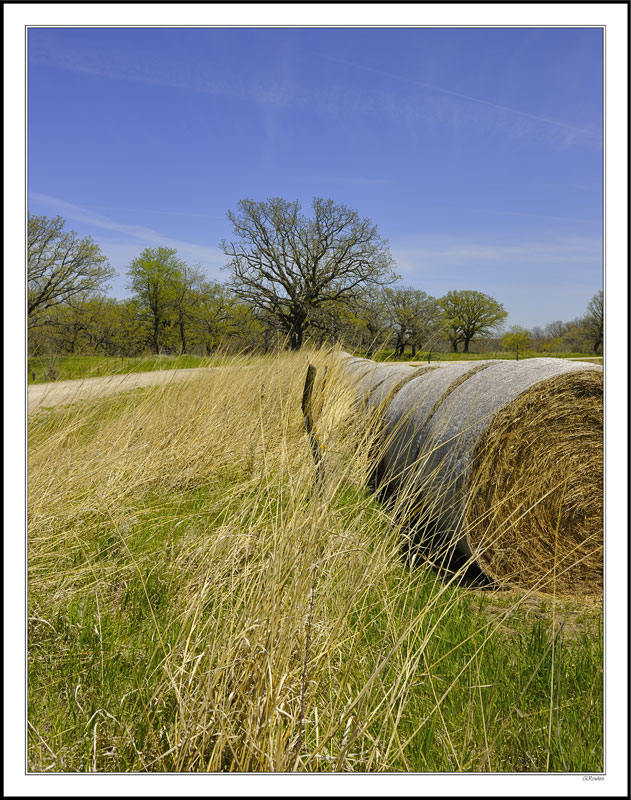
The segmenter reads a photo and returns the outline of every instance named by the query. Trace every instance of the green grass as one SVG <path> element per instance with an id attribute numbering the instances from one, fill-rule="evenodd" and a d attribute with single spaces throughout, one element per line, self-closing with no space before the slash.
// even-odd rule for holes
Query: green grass
<path id="1" fill-rule="evenodd" d="M 498 359 L 506 359 L 511 360 L 515 359 L 514 354 L 504 351 L 476 353 L 431 352 L 431 361 L 456 361 Z M 410 352 L 395 358 L 393 350 L 379 350 L 374 353 L 372 357 L 375 361 L 418 362 L 426 362 L 428 357 L 427 351 L 418 351 L 413 358 Z M 519 355 L 519 359 L 548 357 L 559 358 L 578 358 L 595 363 L 602 363 L 602 356 L 593 357 L 593 354 L 579 353 L 533 352 Z M 356 350 L 355 355 L 362 357 L 367 357 L 365 352 Z"/>
<path id="2" fill-rule="evenodd" d="M 186 355 L 127 357 L 103 356 L 82 356 L 60 355 L 44 357 L 32 357 L 28 359 L 28 383 L 39 383 L 57 380 L 66 380 L 105 376 L 115 374 L 123 374 L 145 372 L 157 370 L 209 367 L 232 362 L 234 358 L 219 355 L 208 357 Z M 242 356 L 239 360 L 244 363 L 247 358 Z"/>
<path id="3" fill-rule="evenodd" d="M 288 353 L 270 365 L 263 361 L 220 382 L 209 377 L 33 415 L 29 432 L 29 579 L 28 766 L 30 771 L 175 771 L 355 771 L 359 772 L 602 771 L 602 616 L 598 607 L 535 595 L 473 591 L 439 581 L 431 568 L 404 562 L 400 532 L 364 485 L 370 440 L 349 418 L 349 397 L 331 375 L 328 380 L 330 403 L 320 419 L 319 434 L 326 446 L 325 480 L 317 490 L 299 405 L 307 357 Z M 322 355 L 312 352 L 308 359 L 322 365 Z"/>
<path id="4" fill-rule="evenodd" d="M 394 631 L 410 626 L 413 630 L 384 676 L 384 683 L 394 685 L 410 660 L 419 665 L 396 731 L 397 738 L 409 743 L 393 764 L 393 770 L 453 772 L 510 771 L 567 772 L 603 769 L 596 753 L 600 753 L 602 714 L 601 692 L 602 634 L 597 628 L 597 615 L 589 616 L 592 627 L 574 638 L 565 636 L 559 624 L 549 613 L 533 619 L 522 606 L 523 598 L 513 598 L 511 606 L 498 613 L 487 595 L 453 587 L 437 600 L 435 584 L 425 570 L 399 575 L 389 591 L 396 599 Z M 363 628 L 372 634 L 366 641 L 367 648 L 374 647 L 386 625 L 378 605 L 370 622 L 362 621 Z M 555 735 L 549 737 L 550 699 L 553 690 L 552 711 Z M 425 635 L 428 641 L 419 660 L 417 640 Z M 424 620 L 417 630 L 414 622 L 418 619 Z"/>

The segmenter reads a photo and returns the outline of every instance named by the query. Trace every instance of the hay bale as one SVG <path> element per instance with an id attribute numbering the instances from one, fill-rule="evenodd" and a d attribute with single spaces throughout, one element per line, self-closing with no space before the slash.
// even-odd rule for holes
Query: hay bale
<path id="1" fill-rule="evenodd" d="M 337 353 L 337 359 L 347 376 L 351 381 L 359 403 L 363 406 L 375 407 L 391 390 L 403 385 L 409 380 L 427 368 L 423 367 L 419 368 L 406 364 L 382 362 L 378 363 L 368 359 L 353 357 L 346 353 Z"/>
<path id="2" fill-rule="evenodd" d="M 421 367 L 411 367 L 411 365 L 404 365 L 408 367 L 406 371 L 393 365 L 384 377 L 378 376 L 382 379 L 374 383 L 365 398 L 366 404 L 371 409 L 383 408 L 385 412 L 388 409 L 393 398 L 397 396 L 409 383 L 424 375 L 439 368 L 435 365 L 425 365 Z"/>
<path id="3" fill-rule="evenodd" d="M 428 418 L 439 401 L 446 398 L 451 390 L 473 373 L 489 366 L 494 362 L 488 361 L 444 362 L 430 374 L 422 373 L 415 377 L 394 394 L 389 404 L 383 410 L 382 436 L 383 450 L 377 469 L 378 480 L 388 494 L 393 494 L 409 477 L 410 468 L 415 464 L 427 436 L 426 426 Z"/>
<path id="4" fill-rule="evenodd" d="M 421 483 L 438 519 L 438 542 L 452 541 L 455 555 L 472 558 L 497 583 L 532 588 L 570 590 L 580 585 L 584 590 L 597 590 L 602 584 L 602 369 L 593 365 L 549 359 L 531 359 L 520 362 L 500 362 L 468 378 L 445 398 L 428 423 L 411 480 Z M 576 470 L 581 461 L 586 469 Z"/>
<path id="5" fill-rule="evenodd" d="M 584 371 L 575 370 L 563 373 L 532 386 L 499 411 L 478 440 L 469 466 L 465 532 L 468 547 L 484 572 L 498 583 L 550 591 L 598 593 L 603 589 L 603 372 L 598 370 Z"/>
<path id="6" fill-rule="evenodd" d="M 376 368 L 362 374 L 362 376 L 357 382 L 355 387 L 359 400 L 365 403 L 370 407 L 374 406 L 373 394 L 382 395 L 386 387 L 393 387 L 404 382 L 413 376 L 416 370 L 412 367 L 406 364 L 378 364 Z"/>
<path id="7" fill-rule="evenodd" d="M 380 403 L 383 416 L 382 450 L 376 464 L 375 485 L 387 496 L 416 513 L 422 550 L 452 569 L 468 560 L 498 584 L 559 591 L 599 591 L 602 585 L 602 367 L 586 363 L 544 358 L 513 361 L 458 362 L 416 375 L 399 387 L 393 373 L 379 384 L 373 370 L 360 389 Z"/>

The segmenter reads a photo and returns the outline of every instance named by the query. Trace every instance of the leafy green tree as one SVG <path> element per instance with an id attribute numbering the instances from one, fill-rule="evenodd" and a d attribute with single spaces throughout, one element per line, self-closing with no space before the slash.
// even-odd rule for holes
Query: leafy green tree
<path id="1" fill-rule="evenodd" d="M 91 355 L 101 353 L 112 356 L 115 352 L 114 343 L 118 302 L 103 295 L 94 295 L 82 299 L 71 306 L 67 304 L 56 306 L 53 326 L 56 332 L 57 349 L 73 354 Z"/>
<path id="2" fill-rule="evenodd" d="M 202 282 L 199 288 L 199 301 L 196 305 L 193 329 L 194 342 L 197 347 L 208 355 L 220 346 L 224 345 L 232 333 L 235 324 L 233 311 L 238 302 L 232 293 L 221 283 L 206 280 Z"/>
<path id="3" fill-rule="evenodd" d="M 240 201 L 238 212 L 227 212 L 238 240 L 231 242 L 222 241 L 221 246 L 230 260 L 226 267 L 230 272 L 229 286 L 238 297 L 265 314 L 276 319 L 288 337 L 291 349 L 299 349 L 318 307 L 327 304 L 351 305 L 361 288 L 371 285 L 387 285 L 397 278 L 392 272 L 393 261 L 386 242 L 378 235 L 376 226 L 346 206 L 315 197 L 312 202 L 313 216 L 309 219 L 302 213 L 299 201 L 289 202 L 280 198 L 272 198 L 261 202 L 248 199 Z"/>
<path id="4" fill-rule="evenodd" d="M 359 294 L 353 311 L 354 323 L 360 338 L 360 348 L 366 352 L 366 356 L 370 358 L 379 345 L 387 342 L 391 337 L 390 320 L 384 287 L 368 287 Z"/>
<path id="5" fill-rule="evenodd" d="M 367 333 L 364 328 L 364 319 L 360 316 L 360 306 L 355 303 L 342 305 L 335 302 L 321 304 L 313 310 L 309 330 L 310 339 L 319 347 L 329 344 L 342 343 L 346 349 L 354 350 L 363 346 Z"/>
<path id="6" fill-rule="evenodd" d="M 106 355 L 117 355 L 116 337 L 118 328 L 118 319 L 122 303 L 112 298 L 104 296 L 97 296 L 87 300 L 84 305 L 85 312 L 89 320 L 86 330 L 86 348 L 91 353 L 102 353 Z"/>
<path id="7" fill-rule="evenodd" d="M 512 326 L 504 335 L 501 340 L 502 349 L 515 353 L 516 360 L 519 360 L 519 355 L 525 353 L 532 348 L 533 342 L 530 332 L 525 328 L 518 326 Z"/>
<path id="8" fill-rule="evenodd" d="M 435 339 L 440 327 L 440 310 L 435 299 L 423 291 L 409 287 L 385 288 L 384 293 L 386 310 L 395 339 L 395 357 L 403 356 L 407 345 L 411 347 L 412 354 L 414 358 L 417 349 Z"/>
<path id="9" fill-rule="evenodd" d="M 55 306 L 49 310 L 50 316 L 49 322 L 51 329 L 55 352 L 64 352 L 72 355 L 84 354 L 88 351 L 89 331 L 91 321 L 87 301 L 76 300 L 73 305 L 61 304 Z"/>
<path id="10" fill-rule="evenodd" d="M 155 354 L 159 354 L 165 343 L 170 325 L 173 321 L 173 314 L 176 303 L 176 286 L 181 285 L 186 267 L 185 263 L 177 257 L 176 250 L 162 247 L 145 248 L 139 256 L 131 262 L 127 271 L 130 280 L 128 286 L 142 311 L 149 318 L 151 333 L 151 343 Z"/>
<path id="11" fill-rule="evenodd" d="M 557 352 L 562 352 L 565 347 L 565 338 L 557 336 L 555 337 L 548 337 L 545 342 L 541 344 L 540 348 L 542 352 L 552 353 Z"/>
<path id="12" fill-rule="evenodd" d="M 172 286 L 172 304 L 174 320 L 179 336 L 179 349 L 182 354 L 188 352 L 187 345 L 188 345 L 187 336 L 191 326 L 198 320 L 200 307 L 203 297 L 202 288 L 204 277 L 199 266 L 192 266 L 182 263 L 179 277 L 174 278 Z"/>
<path id="13" fill-rule="evenodd" d="M 151 339 L 151 322 L 139 300 L 135 298 L 119 301 L 115 308 L 114 322 L 115 326 L 112 338 L 112 354 L 123 356 L 134 356 L 143 355 L 147 349 L 147 344 Z"/>
<path id="14" fill-rule="evenodd" d="M 264 337 L 265 325 L 251 305 L 237 300 L 228 307 L 228 316 L 222 328 L 222 341 L 228 349 L 240 351 L 246 350 L 251 351 L 264 348 Z"/>
<path id="15" fill-rule="evenodd" d="M 89 237 L 79 238 L 75 231 L 64 231 L 65 220 L 59 216 L 49 219 L 45 216 L 29 215 L 27 243 L 28 283 L 28 314 L 29 326 L 46 323 L 42 312 L 61 304 L 72 304 L 89 295 L 105 289 L 107 281 L 117 274 L 97 244 Z"/>
<path id="16" fill-rule="evenodd" d="M 587 312 L 582 323 L 595 353 L 602 347 L 603 343 L 604 311 L 603 304 L 603 291 L 599 290 L 591 299 L 587 307 Z"/>
<path id="17" fill-rule="evenodd" d="M 443 311 L 443 320 L 454 352 L 458 352 L 458 345 L 463 342 L 463 352 L 468 353 L 470 342 L 476 337 L 486 337 L 504 321 L 508 314 L 501 303 L 486 294 L 471 290 L 450 291 L 437 302 Z"/>

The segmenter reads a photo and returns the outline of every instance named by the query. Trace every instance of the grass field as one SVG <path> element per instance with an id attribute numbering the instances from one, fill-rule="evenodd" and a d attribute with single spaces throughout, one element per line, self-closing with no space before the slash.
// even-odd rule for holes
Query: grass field
<path id="1" fill-rule="evenodd" d="M 515 359 L 515 354 L 505 351 L 475 353 L 431 352 L 431 362 L 442 361 L 455 361 L 501 359 Z M 559 358 L 578 358 L 590 362 L 603 364 L 603 357 L 587 353 L 576 353 L 536 352 L 532 351 L 525 354 L 520 354 L 519 359 L 548 357 Z M 408 351 L 402 356 L 394 358 L 394 350 L 378 350 L 370 357 L 376 361 L 387 361 L 406 362 L 413 361 L 426 362 L 428 358 L 428 352 L 419 350 L 413 358 Z M 358 351 L 355 355 L 367 357 L 364 352 Z"/>
<path id="2" fill-rule="evenodd" d="M 30 771 L 160 772 L 277 771 L 371 772 L 597 772 L 603 769 L 603 617 L 598 603 L 524 593 L 472 591 L 442 580 L 428 567 L 402 559 L 402 533 L 365 487 L 372 434 L 353 418 L 349 390 L 332 375 L 327 384 L 328 401 L 317 428 L 325 453 L 323 481 L 316 487 L 312 459 L 299 406 L 308 358 L 322 375 L 323 353 L 282 354 L 218 376 L 209 372 L 191 380 L 34 414 L 29 420 L 28 645 L 28 767 Z"/>
<path id="3" fill-rule="evenodd" d="M 234 362 L 235 358 L 219 354 L 208 357 L 192 355 L 170 355 L 134 357 L 96 356 L 81 356 L 61 355 L 29 358 L 27 366 L 29 384 L 92 377 L 101 377 L 106 375 L 145 372 L 156 370 L 207 367 Z M 478 354 L 450 353 L 432 353 L 431 357 L 432 361 L 443 361 L 512 358 L 511 354 L 504 352 Z M 427 361 L 427 353 L 420 352 L 413 358 L 408 352 L 404 357 L 394 359 L 393 351 L 383 350 L 374 354 L 374 360 L 411 361 Z M 522 357 L 540 357 L 579 358 L 596 363 L 602 363 L 602 357 L 592 357 L 587 354 L 573 353 L 533 353 Z M 243 356 L 236 358 L 238 363 L 250 363 L 253 357 Z M 358 351 L 357 355 L 365 357 L 365 353 Z"/>

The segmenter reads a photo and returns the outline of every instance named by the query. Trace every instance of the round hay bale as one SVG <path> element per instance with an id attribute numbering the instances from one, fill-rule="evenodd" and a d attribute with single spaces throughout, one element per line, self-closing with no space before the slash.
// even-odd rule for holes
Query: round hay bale
<path id="1" fill-rule="evenodd" d="M 414 375 L 416 369 L 406 364 L 378 364 L 376 368 L 364 373 L 355 386 L 355 388 L 359 396 L 360 401 L 365 402 L 370 408 L 375 406 L 374 395 L 382 396 L 391 388 L 401 383 L 401 384 Z"/>
<path id="2" fill-rule="evenodd" d="M 387 411 L 393 398 L 397 396 L 403 389 L 407 385 L 412 381 L 427 373 L 439 368 L 434 365 L 427 365 L 420 367 L 412 367 L 408 365 L 395 366 L 393 365 L 387 373 L 380 374 L 381 379 L 374 383 L 366 397 L 366 403 L 369 408 L 377 408 L 382 407 Z M 407 366 L 407 371 L 401 368 Z"/>
<path id="3" fill-rule="evenodd" d="M 440 543 L 452 541 L 455 555 L 474 559 L 484 572 L 497 583 L 549 590 L 598 589 L 602 584 L 602 367 L 553 359 L 530 359 L 520 362 L 500 362 L 469 377 L 445 398 L 429 419 L 412 477 L 432 504 Z M 583 462 L 586 468 L 577 472 L 577 463 Z"/>
<path id="4" fill-rule="evenodd" d="M 523 587 L 598 592 L 602 589 L 603 520 L 603 373 L 594 370 L 567 372 L 536 384 L 500 410 L 479 439 L 473 454 L 468 477 L 469 493 L 465 527 L 468 546 L 483 571 L 499 584 L 518 584 Z"/>
<path id="5" fill-rule="evenodd" d="M 360 404 L 374 407 L 393 389 L 406 382 L 425 369 L 425 367 L 418 368 L 407 364 L 381 362 L 377 363 L 369 359 L 355 358 L 345 353 L 339 353 L 338 361 L 351 381 Z"/>
<path id="6" fill-rule="evenodd" d="M 432 410 L 449 394 L 450 390 L 471 375 L 491 365 L 493 361 L 470 361 L 468 362 L 444 362 L 430 373 L 424 372 L 417 375 L 392 396 L 391 401 L 383 410 L 382 440 L 383 446 L 377 469 L 378 480 L 384 488 L 388 486 L 389 495 L 409 479 L 410 468 L 415 464 L 427 436 L 426 426 Z"/>
<path id="7" fill-rule="evenodd" d="M 514 361 L 457 362 L 417 374 L 372 372 L 358 388 L 365 398 L 364 408 L 379 406 L 383 422 L 380 453 L 376 456 L 374 487 L 398 505 L 407 524 L 416 525 L 420 550 L 439 566 L 454 569 L 470 562 L 497 584 L 560 591 L 598 592 L 602 585 L 602 367 L 580 362 L 543 358 Z"/>

